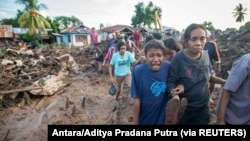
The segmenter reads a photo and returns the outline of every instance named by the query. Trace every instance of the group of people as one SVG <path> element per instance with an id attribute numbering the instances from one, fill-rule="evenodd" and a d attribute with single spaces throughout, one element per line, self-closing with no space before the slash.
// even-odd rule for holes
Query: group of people
<path id="1" fill-rule="evenodd" d="M 250 97 L 249 93 L 250 81 L 250 53 L 243 56 L 233 64 L 229 76 L 226 80 L 218 77 L 220 70 L 220 56 L 216 42 L 211 42 L 206 28 L 200 24 L 193 24 L 189 25 L 185 30 L 183 37 L 183 43 L 182 47 L 175 39 L 170 38 L 162 40 L 158 33 L 150 35 L 146 38 L 146 44 L 143 49 L 139 51 L 140 56 L 137 60 L 132 53 L 127 51 L 128 45 L 123 41 L 117 42 L 117 50 L 110 59 L 109 73 L 111 83 L 115 83 L 117 87 L 116 100 L 118 100 L 122 90 L 124 80 L 130 88 L 130 95 L 133 99 L 133 120 L 134 124 L 146 124 L 150 125 L 163 124 L 193 125 L 197 124 L 206 125 L 210 124 L 210 111 L 209 106 L 214 84 L 221 84 L 223 91 L 216 108 L 217 120 L 216 124 L 248 124 L 250 121 Z M 180 99 L 186 99 L 187 102 L 184 108 L 185 112 L 179 117 L 180 113 Z M 174 117 L 174 122 L 168 120 L 173 120 Z M 213 52 L 214 56 L 211 55 Z"/>

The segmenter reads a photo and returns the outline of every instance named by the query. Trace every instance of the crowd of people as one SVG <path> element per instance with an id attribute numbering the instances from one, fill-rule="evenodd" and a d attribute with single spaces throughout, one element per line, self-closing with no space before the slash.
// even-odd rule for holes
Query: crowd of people
<path id="1" fill-rule="evenodd" d="M 143 124 L 154 125 L 172 124 L 183 125 L 208 125 L 210 122 L 210 109 L 212 101 L 211 98 L 215 84 L 220 84 L 223 89 L 219 102 L 216 107 L 217 122 L 214 124 L 249 124 L 250 120 L 250 97 L 249 93 L 250 81 L 250 54 L 244 55 L 233 64 L 231 72 L 227 80 L 220 78 L 221 65 L 220 52 L 217 43 L 213 41 L 210 33 L 205 27 L 200 24 L 193 23 L 186 28 L 182 38 L 183 40 L 182 44 L 174 38 L 162 38 L 162 34 L 157 32 L 147 35 L 145 43 L 141 48 L 139 46 L 141 37 L 137 29 L 133 36 L 123 35 L 118 32 L 113 32 L 107 35 L 107 39 L 108 45 L 106 49 L 106 54 L 102 56 L 103 60 L 99 60 L 100 64 L 98 70 L 105 65 L 109 65 L 109 69 L 110 83 L 115 84 L 117 89 L 115 99 L 119 100 L 123 87 L 125 81 L 130 90 L 129 96 L 133 99 L 133 123 L 141 125 Z"/>

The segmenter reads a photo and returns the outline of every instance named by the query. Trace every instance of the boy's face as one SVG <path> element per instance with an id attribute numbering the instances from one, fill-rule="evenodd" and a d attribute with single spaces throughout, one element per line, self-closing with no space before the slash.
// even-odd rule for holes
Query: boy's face
<path id="1" fill-rule="evenodd" d="M 156 70 L 154 71 L 160 70 L 162 64 L 164 60 L 164 58 L 163 51 L 160 49 L 153 48 L 149 49 L 146 55 L 146 61 L 148 65 L 151 70 Z"/>

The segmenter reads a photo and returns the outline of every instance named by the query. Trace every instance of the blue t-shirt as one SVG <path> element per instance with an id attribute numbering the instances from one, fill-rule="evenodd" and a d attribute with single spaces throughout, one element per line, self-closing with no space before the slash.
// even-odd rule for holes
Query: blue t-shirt
<path id="1" fill-rule="evenodd" d="M 165 124 L 165 113 L 166 103 L 168 99 L 167 88 L 167 80 L 169 69 L 169 63 L 165 61 L 164 61 L 159 71 L 154 71 L 149 68 L 147 63 L 141 64 L 135 67 L 132 73 L 131 95 L 131 97 L 140 99 L 140 104 L 139 123 L 137 124 L 146 124 L 150 125 Z"/>

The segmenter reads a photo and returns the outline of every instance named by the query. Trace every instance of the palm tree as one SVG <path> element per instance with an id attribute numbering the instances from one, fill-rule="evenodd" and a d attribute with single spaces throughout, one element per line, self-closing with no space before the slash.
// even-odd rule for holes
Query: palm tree
<path id="1" fill-rule="evenodd" d="M 101 29 L 105 26 L 104 25 L 102 22 L 99 26 L 100 30 Z"/>
<path id="2" fill-rule="evenodd" d="M 234 10 L 235 11 L 231 13 L 233 13 L 233 17 L 236 18 L 236 22 L 243 22 L 244 20 L 244 15 L 247 15 L 246 11 L 248 11 L 248 9 L 247 8 L 243 8 L 242 4 L 240 2 L 239 6 L 238 4 Z"/>
<path id="3" fill-rule="evenodd" d="M 28 28 L 29 30 L 29 34 L 32 35 L 36 35 L 36 34 L 41 32 L 41 31 L 46 34 L 47 34 L 46 26 L 48 28 L 50 28 L 50 25 L 48 21 L 40 14 L 37 11 L 41 9 L 41 8 L 45 8 L 46 10 L 47 6 L 44 4 L 38 4 L 38 0 L 16 0 L 17 3 L 20 3 L 25 5 L 25 10 L 23 14 L 18 18 L 18 22 L 20 26 L 20 27 L 24 28 Z"/>

